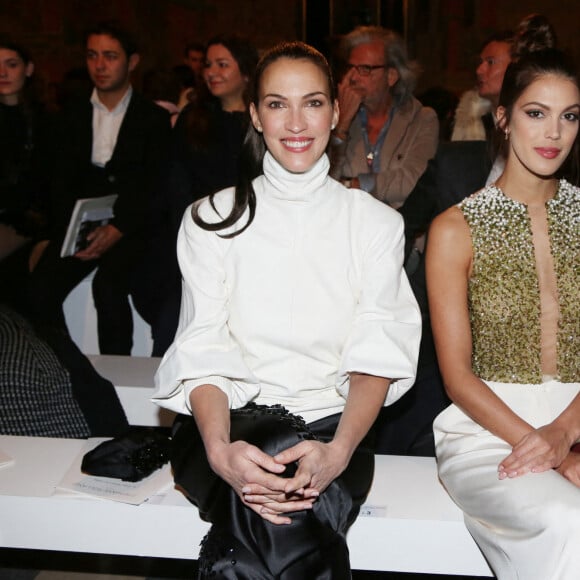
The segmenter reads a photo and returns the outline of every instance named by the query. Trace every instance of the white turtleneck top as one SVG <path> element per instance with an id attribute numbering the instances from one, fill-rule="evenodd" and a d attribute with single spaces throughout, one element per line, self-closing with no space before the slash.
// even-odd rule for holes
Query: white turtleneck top
<path id="1" fill-rule="evenodd" d="M 403 221 L 398 213 L 365 192 L 346 188 L 328 176 L 329 162 L 325 154 L 308 172 L 299 175 L 285 171 L 268 152 L 263 163 L 264 174 L 253 181 L 257 202 L 255 219 L 245 231 L 230 240 L 202 229 L 192 221 L 190 209 L 185 212 L 176 247 L 183 278 L 183 291 L 180 321 L 175 340 L 163 358 L 156 376 L 155 402 L 176 412 L 189 413 L 189 392 L 200 384 L 214 384 L 228 396 L 230 408 L 239 408 L 251 401 L 261 404 L 280 404 L 310 422 L 342 411 L 348 394 L 349 372 L 359 372 L 393 379 L 385 404 L 393 403 L 412 386 L 415 376 L 421 328 L 420 313 L 402 268 L 403 252 Z M 213 201 L 221 216 L 227 216 L 232 205 L 234 191 L 231 187 L 216 194 Z M 200 202 L 200 216 L 208 222 L 221 220 L 206 198 Z M 247 221 L 244 215 L 236 226 L 239 230 Z"/>

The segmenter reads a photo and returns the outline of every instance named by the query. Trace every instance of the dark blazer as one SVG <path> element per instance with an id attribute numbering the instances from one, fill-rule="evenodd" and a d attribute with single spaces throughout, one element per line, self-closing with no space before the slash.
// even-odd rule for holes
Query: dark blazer
<path id="1" fill-rule="evenodd" d="M 484 187 L 486 181 L 492 166 L 492 159 L 489 142 L 484 141 L 459 141 L 441 144 L 436 156 L 429 166 L 424 176 L 432 193 L 435 197 L 440 212 L 458 203 L 466 197 Z"/>
<path id="2" fill-rule="evenodd" d="M 92 140 L 92 125 L 93 107 L 88 99 L 69 106 L 62 114 L 56 139 L 57 156 L 51 189 L 53 214 L 53 239 L 63 238 L 76 199 L 114 194 L 119 196 L 114 208 L 115 217 L 111 223 L 125 235 L 143 237 L 155 221 L 156 211 L 160 203 L 169 155 L 171 127 L 168 113 L 163 109 L 134 91 L 120 129 L 113 155 L 103 169 L 91 164 Z"/>
<path id="3" fill-rule="evenodd" d="M 456 141 L 440 143 L 435 157 L 428 164 L 427 168 L 399 211 L 403 215 L 405 223 L 406 253 L 410 252 L 415 238 L 425 232 L 435 215 L 456 204 L 469 195 L 483 188 L 492 166 L 492 160 L 489 144 L 485 141 Z"/>

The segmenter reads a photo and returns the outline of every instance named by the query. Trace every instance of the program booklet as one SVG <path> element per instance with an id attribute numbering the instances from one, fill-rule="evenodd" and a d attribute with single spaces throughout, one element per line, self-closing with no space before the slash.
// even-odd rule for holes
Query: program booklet
<path id="1" fill-rule="evenodd" d="M 114 194 L 102 197 L 78 199 L 74 207 L 63 244 L 61 250 L 60 257 L 72 256 L 77 252 L 84 249 L 88 246 L 87 235 L 98 227 L 109 223 L 114 216 L 113 207 L 118 196 Z"/>

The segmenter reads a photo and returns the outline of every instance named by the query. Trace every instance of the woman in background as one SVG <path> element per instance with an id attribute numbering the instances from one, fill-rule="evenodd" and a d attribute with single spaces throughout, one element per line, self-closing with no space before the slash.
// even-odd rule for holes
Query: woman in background
<path id="1" fill-rule="evenodd" d="M 207 45 L 203 77 L 207 86 L 196 91 L 195 99 L 181 112 L 174 129 L 174 144 L 167 193 L 169 232 L 165 243 L 157 244 L 153 254 L 148 261 L 148 270 L 155 264 L 153 275 L 164 272 L 157 285 L 162 296 L 137 307 L 152 327 L 154 345 L 152 356 L 162 356 L 173 340 L 177 326 L 181 296 L 181 278 L 175 258 L 175 238 L 185 209 L 194 201 L 236 183 L 238 172 L 238 162 L 243 139 L 249 124 L 248 105 L 248 87 L 251 82 L 258 58 L 257 51 L 251 43 L 242 37 L 225 35 L 213 38 Z"/>
<path id="2" fill-rule="evenodd" d="M 0 301 L 19 309 L 24 308 L 22 289 L 35 260 L 29 257 L 35 242 L 44 237 L 48 219 L 45 195 L 49 178 L 50 162 L 47 143 L 49 134 L 47 113 L 35 97 L 32 85 L 34 65 L 28 51 L 21 45 L 7 38 L 0 38 Z"/>
<path id="3" fill-rule="evenodd" d="M 269 50 L 258 64 L 251 111 L 252 122 L 241 158 L 239 184 L 202 200 L 185 213 L 178 239 L 178 256 L 185 284 L 177 337 L 162 361 L 156 379 L 155 402 L 181 413 L 174 428 L 172 464 L 176 481 L 213 525 L 200 551 L 200 577 L 297 580 L 316 578 L 351 578 L 345 535 L 371 485 L 374 455 L 367 433 L 382 406 L 398 399 L 414 383 L 421 317 L 403 270 L 403 222 L 399 214 L 362 191 L 346 188 L 328 176 L 329 163 L 325 150 L 338 114 L 328 63 L 320 53 L 303 43 L 284 43 Z"/>
<path id="4" fill-rule="evenodd" d="M 196 200 L 236 183 L 239 155 L 244 135 L 249 123 L 247 90 L 259 57 L 256 50 L 245 38 L 224 35 L 213 38 L 207 45 L 203 75 L 206 90 L 197 96 L 196 100 L 184 109 L 175 128 L 175 145 L 171 181 L 172 211 L 176 229 L 186 207 Z"/>
<path id="5" fill-rule="evenodd" d="M 42 108 L 33 97 L 30 85 L 34 69 L 34 65 L 28 52 L 25 48 L 7 39 L 0 39 L 0 261 L 4 258 L 32 239 L 36 238 L 45 224 L 46 217 L 42 213 L 41 195 L 43 193 L 42 185 L 47 176 L 41 173 L 39 156 L 45 153 L 41 145 L 46 132 L 46 116 Z"/>
<path id="6" fill-rule="evenodd" d="M 580 570 L 580 455 L 571 449 L 580 438 L 580 303 L 578 299 L 580 251 L 580 190 L 560 177 L 566 165 L 567 174 L 578 173 L 580 97 L 577 69 L 556 49 L 543 49 L 537 38 L 535 48 L 527 47 L 523 56 L 507 67 L 497 109 L 498 127 L 504 134 L 505 169 L 496 182 L 438 216 L 431 227 L 427 253 L 427 281 L 432 323 L 440 367 L 448 393 L 454 404 L 440 414 L 434 424 L 439 474 L 451 497 L 464 511 L 466 524 L 499 579 L 576 580 Z"/>

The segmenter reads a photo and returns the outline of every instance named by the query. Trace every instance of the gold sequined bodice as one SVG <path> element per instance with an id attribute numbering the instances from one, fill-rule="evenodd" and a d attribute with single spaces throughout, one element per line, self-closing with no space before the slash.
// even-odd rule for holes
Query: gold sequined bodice
<path id="1" fill-rule="evenodd" d="M 469 286 L 469 305 L 473 340 L 472 362 L 474 373 L 484 379 L 502 382 L 537 383 L 542 382 L 540 306 L 540 294 L 530 218 L 527 206 L 508 197 L 498 187 L 490 186 L 463 201 L 459 206 L 470 228 L 473 250 L 473 266 Z M 557 375 L 562 382 L 580 381 L 580 304 L 578 287 L 580 282 L 580 189 L 561 180 L 555 197 L 546 203 L 550 247 L 555 273 L 559 314 L 557 333 Z"/>

